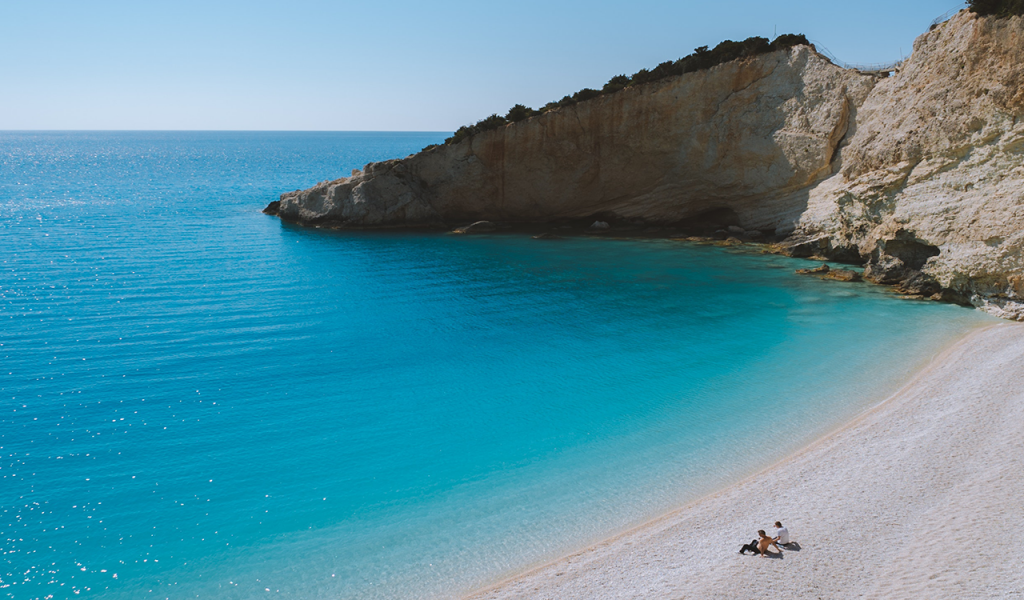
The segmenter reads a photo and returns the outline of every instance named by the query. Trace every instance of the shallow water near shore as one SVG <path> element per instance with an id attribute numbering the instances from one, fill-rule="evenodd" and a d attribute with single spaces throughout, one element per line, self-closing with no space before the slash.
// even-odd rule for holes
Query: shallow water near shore
<path id="1" fill-rule="evenodd" d="M 296 598 L 449 598 L 630 527 L 769 465 L 893 393 L 936 353 L 971 329 L 997 320 L 961 307 L 897 300 L 883 288 L 793 275 L 806 261 L 672 241 L 583 238 L 543 241 L 515 233 L 469 236 L 419 232 L 341 232 L 293 227 L 258 212 L 279 194 L 438 142 L 445 134 L 356 133 L 0 133 L 0 474 L 0 589 L 6 598 L 247 598 L 274 594 Z"/>

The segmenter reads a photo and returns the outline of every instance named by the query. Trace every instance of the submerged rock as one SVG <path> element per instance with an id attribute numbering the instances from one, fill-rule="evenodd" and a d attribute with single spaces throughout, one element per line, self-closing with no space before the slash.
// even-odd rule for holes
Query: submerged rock
<path id="1" fill-rule="evenodd" d="M 823 279 L 827 279 L 845 282 L 857 282 L 862 280 L 861 274 L 853 270 L 845 269 L 832 269 L 825 273 L 824 274 Z"/>
<path id="2" fill-rule="evenodd" d="M 817 267 L 805 269 L 796 269 L 795 274 L 814 275 L 820 275 L 822 279 L 827 279 L 846 282 L 854 282 L 863 280 L 861 274 L 856 271 L 848 269 L 836 269 L 830 268 L 827 264 L 823 264 Z"/>
<path id="3" fill-rule="evenodd" d="M 823 264 L 818 267 L 806 269 L 797 269 L 794 273 L 801 274 L 824 274 L 830 272 L 830 268 L 827 264 Z"/>
<path id="4" fill-rule="evenodd" d="M 684 241 L 691 242 L 708 243 L 716 241 L 716 238 L 704 236 L 694 236 L 682 234 L 680 235 L 672 236 L 668 239 L 676 241 Z"/>

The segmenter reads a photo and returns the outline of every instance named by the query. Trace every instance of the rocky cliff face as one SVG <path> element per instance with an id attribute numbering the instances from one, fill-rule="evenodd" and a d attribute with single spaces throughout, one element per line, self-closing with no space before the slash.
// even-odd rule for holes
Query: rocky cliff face
<path id="1" fill-rule="evenodd" d="M 653 222 L 677 222 L 713 212 L 751 228 L 773 230 L 781 224 L 793 222 L 806 208 L 807 187 L 831 174 L 836 151 L 875 79 L 837 68 L 808 47 L 795 48 L 639 86 L 567 107 L 402 159 L 370 164 L 352 176 L 281 196 L 278 212 L 282 218 L 300 223 L 358 227 L 429 224 L 455 225 L 481 219 L 509 222 L 531 222 L 604 216 Z"/>
<path id="2" fill-rule="evenodd" d="M 530 222 L 591 218 L 705 226 L 713 221 L 789 236 L 779 247 L 789 254 L 845 259 L 866 264 L 865 277 L 880 283 L 898 284 L 904 292 L 977 305 L 1006 318 L 1024 318 L 1024 20 L 981 18 L 965 11 L 917 39 L 912 56 L 895 76 L 882 80 L 836 67 L 808 47 L 798 47 L 620 91 L 402 159 L 370 164 L 352 176 L 283 195 L 266 210 L 292 222 L 348 227 L 459 225 L 478 220 Z"/>
<path id="3" fill-rule="evenodd" d="M 797 223 L 797 233 L 788 245 L 798 251 L 859 258 L 866 263 L 866 277 L 880 283 L 896 283 L 908 291 L 977 305 L 1003 317 L 1024 319 L 1024 62 L 1024 20 L 983 18 L 964 11 L 916 40 L 912 56 L 894 77 L 879 82 L 858 111 L 856 130 L 849 141 L 838 174 L 810 189 L 808 207 Z"/>

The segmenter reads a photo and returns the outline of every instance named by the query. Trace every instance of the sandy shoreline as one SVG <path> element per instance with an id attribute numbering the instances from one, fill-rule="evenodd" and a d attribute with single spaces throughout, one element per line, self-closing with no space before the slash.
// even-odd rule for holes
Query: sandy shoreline
<path id="1" fill-rule="evenodd" d="M 740 598 L 772 594 L 798 598 L 1024 598 L 1024 565 L 1020 558 L 1024 520 L 1024 326 L 1007 324 L 976 331 L 942 354 L 895 395 L 845 427 L 754 476 L 649 523 L 470 596 L 475 599 L 535 598 L 552 599 L 617 598 Z M 738 548 L 777 520 L 783 521 L 801 547 L 770 559 L 737 555 Z"/>

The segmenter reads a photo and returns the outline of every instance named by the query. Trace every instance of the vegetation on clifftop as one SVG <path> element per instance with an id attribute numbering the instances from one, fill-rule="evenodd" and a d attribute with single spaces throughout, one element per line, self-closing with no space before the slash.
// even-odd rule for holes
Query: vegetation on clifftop
<path id="1" fill-rule="evenodd" d="M 711 50 L 706 46 L 696 48 L 693 53 L 675 61 L 667 61 L 650 70 L 642 69 L 631 76 L 619 75 L 613 77 L 599 90 L 587 88 L 547 104 L 538 111 L 519 103 L 512 107 L 505 116 L 493 114 L 475 124 L 461 127 L 450 137 L 445 140 L 445 144 L 454 144 L 481 132 L 490 130 L 558 108 L 586 101 L 600 96 L 617 92 L 623 89 L 686 73 L 704 70 L 726 62 L 788 48 L 798 45 L 810 45 L 803 34 L 782 34 L 772 42 L 762 37 L 751 37 L 741 41 L 725 40 Z M 437 146 L 433 144 L 424 150 Z"/>
<path id="2" fill-rule="evenodd" d="M 1018 15 L 1024 15 L 1024 0 L 968 0 L 968 6 L 971 11 L 979 15 L 985 16 L 1008 17 Z"/>

